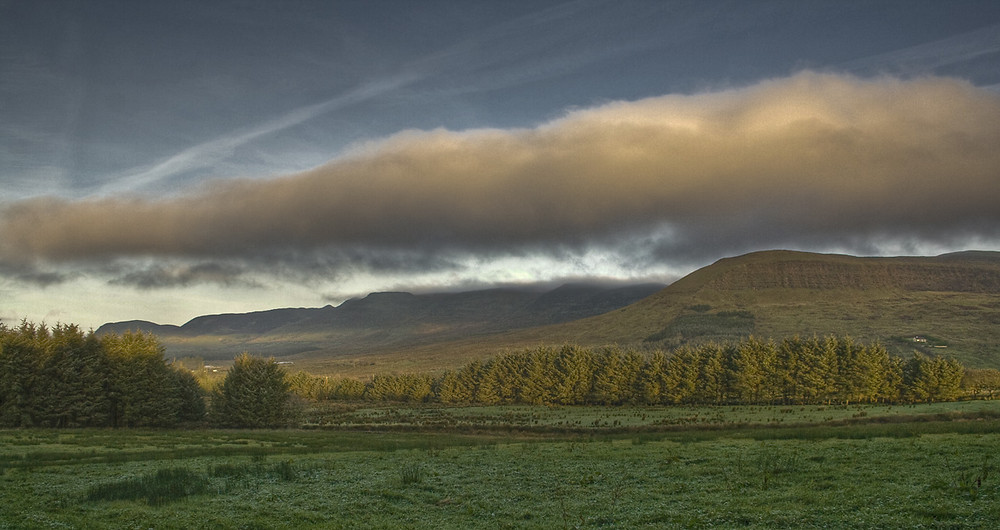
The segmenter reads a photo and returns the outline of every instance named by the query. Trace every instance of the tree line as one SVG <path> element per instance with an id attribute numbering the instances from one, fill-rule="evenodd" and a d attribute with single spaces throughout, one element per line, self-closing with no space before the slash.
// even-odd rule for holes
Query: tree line
<path id="1" fill-rule="evenodd" d="M 163 348 L 153 335 L 134 333 L 97 337 L 92 333 L 84 333 L 75 325 L 58 325 L 51 328 L 22 321 L 20 327 L 10 328 L 0 325 L 0 427 L 169 427 L 190 421 L 200 421 L 205 415 L 204 392 L 190 371 L 174 368 L 165 362 Z"/>
<path id="2" fill-rule="evenodd" d="M 290 375 L 274 361 L 245 353 L 238 356 L 224 378 L 206 390 L 189 370 L 169 364 L 155 335 L 142 333 L 108 334 L 99 338 L 72 325 L 40 326 L 25 322 L 13 329 L 0 325 L 0 427 L 173 427 L 187 422 L 229 427 L 277 427 L 295 424 L 298 397 L 315 401 L 426 402 L 453 404 L 625 405 L 716 404 L 785 404 L 883 402 L 920 402 L 954 400 L 964 391 L 989 398 L 1000 386 L 1000 372 L 993 370 L 966 370 L 955 360 L 917 355 L 907 359 L 889 355 L 884 347 L 836 337 L 767 341 L 751 338 L 738 343 L 685 346 L 668 353 L 662 351 L 642 352 L 617 348 L 589 349 L 576 346 L 540 347 L 473 362 L 436 376 L 425 374 L 376 375 L 366 382 L 354 379 L 316 377 L 303 372 Z"/>
<path id="3" fill-rule="evenodd" d="M 654 351 L 645 353 L 612 347 L 595 350 L 576 346 L 544 347 L 500 355 L 484 362 L 474 361 L 436 377 L 424 374 L 376 375 L 366 382 L 345 378 L 319 378 L 300 372 L 290 378 L 292 392 L 312 400 L 356 400 L 402 402 L 433 402 L 449 404 L 639 405 L 700 404 L 801 404 L 948 401 L 960 396 L 965 368 L 953 359 L 915 355 L 908 359 L 892 356 L 879 344 L 863 344 L 846 337 L 802 338 L 795 337 L 776 342 L 750 338 L 734 344 L 710 344 L 680 347 L 672 352 Z"/>
<path id="4" fill-rule="evenodd" d="M 23 322 L 17 328 L 0 325 L 0 428 L 35 427 L 175 427 L 182 424 L 207 424 L 223 427 L 276 427 L 291 425 L 295 419 L 287 373 L 274 361 L 244 353 L 238 356 L 222 381 L 206 390 L 189 369 L 174 366 L 166 361 L 163 347 L 154 335 L 145 333 L 106 334 L 100 337 L 82 331 L 75 325 L 46 326 Z"/>

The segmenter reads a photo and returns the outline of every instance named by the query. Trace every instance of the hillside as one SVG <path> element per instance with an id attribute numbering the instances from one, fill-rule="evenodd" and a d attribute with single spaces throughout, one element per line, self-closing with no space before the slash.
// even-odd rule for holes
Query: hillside
<path id="1" fill-rule="evenodd" d="M 683 344 L 736 340 L 752 334 L 759 337 L 846 335 L 862 341 L 880 341 L 896 354 L 909 355 L 914 351 L 953 356 L 969 367 L 1000 368 L 1000 252 L 964 252 L 932 257 L 873 258 L 785 251 L 767 251 L 722 259 L 663 288 L 652 285 L 613 288 L 570 284 L 551 291 L 495 290 L 440 294 L 376 293 L 338 306 L 313 309 L 286 309 L 248 314 L 199 317 L 181 327 L 123 323 L 103 326 L 98 332 L 142 328 L 161 335 L 171 356 L 198 355 L 208 359 L 229 359 L 240 350 L 279 356 L 315 373 L 366 377 L 381 371 L 438 371 L 508 350 L 569 343 L 591 346 L 615 344 L 645 348 L 671 348 Z"/>
<path id="2" fill-rule="evenodd" d="M 835 334 L 848 335 L 863 341 L 879 340 L 898 353 L 907 354 L 915 348 L 932 353 L 953 355 L 972 367 L 1000 367 L 1000 252 L 969 252 L 930 257 L 867 258 L 784 251 L 769 251 L 728 258 L 696 271 L 636 304 L 596 317 L 509 338 L 513 342 L 533 342 L 543 337 L 586 344 L 625 343 L 669 348 L 680 344 L 737 339 L 751 334 L 761 337 L 805 336 Z"/>
<path id="3" fill-rule="evenodd" d="M 140 330 L 156 334 L 172 357 L 197 356 L 212 360 L 226 360 L 243 350 L 274 356 L 303 354 L 307 357 L 332 357 L 390 352 L 446 341 L 479 337 L 522 328 L 566 322 L 601 314 L 633 303 L 663 288 L 663 284 L 619 285 L 569 284 L 553 289 L 494 289 L 455 293 L 416 294 L 397 292 L 373 293 L 363 298 L 347 300 L 342 305 L 317 308 L 289 308 L 239 314 L 208 315 L 195 318 L 181 326 L 163 325 L 141 321 L 131 321 L 105 324 L 97 330 L 98 334 Z"/>
<path id="4" fill-rule="evenodd" d="M 862 341 L 881 341 L 895 354 L 910 355 L 915 350 L 934 355 L 952 356 L 970 367 L 1000 368 L 1000 252 L 965 252 L 932 257 L 871 258 L 786 251 L 765 251 L 724 259 L 698 270 L 633 305 L 576 321 L 430 345 L 417 345 L 391 354 L 375 353 L 364 357 L 312 356 L 301 359 L 318 372 L 365 376 L 384 370 L 439 370 L 507 350 L 571 343 L 589 346 L 617 344 L 642 348 L 670 348 L 709 341 L 734 341 L 750 335 L 766 337 L 847 335 Z"/>

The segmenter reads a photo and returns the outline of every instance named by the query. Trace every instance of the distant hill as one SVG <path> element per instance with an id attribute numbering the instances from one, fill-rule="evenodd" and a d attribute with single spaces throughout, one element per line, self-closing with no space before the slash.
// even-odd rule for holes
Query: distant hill
<path id="1" fill-rule="evenodd" d="M 359 355 L 397 350 L 458 339 L 466 339 L 528 327 L 561 323 L 601 314 L 633 303 L 663 288 L 664 284 L 617 285 L 568 284 L 551 290 L 533 289 L 494 289 L 454 293 L 415 294 L 399 292 L 372 293 L 363 298 L 349 300 L 340 305 L 317 308 L 289 308 L 239 314 L 206 315 L 195 318 L 181 326 L 163 325 L 142 321 L 108 323 L 97 329 L 96 334 L 144 331 L 156 334 L 166 346 L 168 355 L 177 357 L 193 355 L 209 359 L 230 359 L 242 350 L 277 356 L 320 351 L 324 355 Z"/>
<path id="2" fill-rule="evenodd" d="M 872 258 L 785 251 L 766 251 L 721 260 L 692 273 L 660 291 L 628 307 L 579 321 L 509 335 L 503 339 L 508 344 L 532 344 L 542 340 L 575 342 L 588 345 L 615 343 L 668 348 L 687 343 L 734 340 L 752 334 L 759 337 L 846 335 L 865 341 L 880 341 L 899 354 L 909 354 L 914 350 L 950 355 L 973 367 L 1000 367 L 1000 252 L 962 252 L 933 257 Z"/>
<path id="3" fill-rule="evenodd" d="M 612 288 L 571 284 L 549 291 L 494 290 L 439 294 L 377 293 L 336 306 L 314 309 L 286 309 L 256 313 L 199 317 L 180 327 L 123 323 L 104 325 L 98 332 L 142 328 L 161 335 L 171 355 L 197 354 L 207 358 L 229 359 L 241 349 L 283 357 L 314 373 L 366 377 L 382 371 L 438 371 L 508 350 L 569 343 L 591 346 L 615 344 L 644 348 L 672 348 L 682 344 L 738 340 L 749 335 L 760 337 L 847 335 L 861 341 L 880 341 L 897 354 L 909 355 L 914 351 L 952 356 L 970 367 L 1000 368 L 1000 252 L 969 251 L 932 257 L 879 258 L 783 251 L 765 251 L 724 259 L 696 271 L 666 287 L 651 285 Z"/>

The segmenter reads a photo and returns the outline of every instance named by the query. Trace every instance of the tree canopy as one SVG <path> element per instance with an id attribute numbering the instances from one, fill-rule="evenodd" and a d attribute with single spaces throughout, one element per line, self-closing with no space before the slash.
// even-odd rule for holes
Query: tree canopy
<path id="1" fill-rule="evenodd" d="M 395 375 L 379 374 L 366 383 L 347 379 L 313 378 L 301 373 L 292 378 L 295 393 L 314 399 L 363 399 L 371 401 L 501 404 L 604 405 L 638 404 L 655 405 L 678 404 L 780 404 L 941 401 L 958 397 L 965 369 L 955 360 L 917 355 L 907 359 L 892 356 L 879 344 L 861 344 L 849 338 L 832 337 L 804 339 L 795 337 L 776 342 L 752 338 L 733 344 L 707 344 L 696 347 L 684 346 L 669 353 L 624 351 L 617 347 L 594 350 L 575 346 L 545 347 L 500 355 L 486 361 L 474 361 L 458 369 L 447 371 L 435 378 L 410 374 Z M 981 393 L 990 378 L 981 374 L 977 379 Z"/>
<path id="2" fill-rule="evenodd" d="M 272 357 L 268 359 L 244 353 L 235 358 L 234 363 L 220 386 L 213 392 L 211 416 L 214 423 L 225 426 L 247 428 L 279 427 L 288 425 L 291 418 L 289 407 L 290 387 L 285 370 L 276 363 Z"/>
<path id="3" fill-rule="evenodd" d="M 189 371 L 172 367 L 164 359 L 162 347 L 153 335 L 138 333 L 97 337 L 92 333 L 84 333 L 76 325 L 58 325 L 52 328 L 24 322 L 17 328 L 0 327 L 0 427 L 169 427 L 187 421 L 198 421 L 203 417 L 205 408 L 202 389 Z"/>

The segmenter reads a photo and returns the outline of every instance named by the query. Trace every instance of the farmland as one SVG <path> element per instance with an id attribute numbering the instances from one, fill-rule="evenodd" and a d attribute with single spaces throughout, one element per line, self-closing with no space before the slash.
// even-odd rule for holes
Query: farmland
<path id="1" fill-rule="evenodd" d="M 225 528 L 451 527 L 546 528 L 747 526 L 752 527 L 987 527 L 1000 518 L 995 452 L 1000 443 L 1000 401 L 971 401 L 907 406 L 495 407 L 384 406 L 329 404 L 305 411 L 304 420 L 314 428 L 287 430 L 186 430 L 28 429 L 0 431 L 0 527 Z"/>

